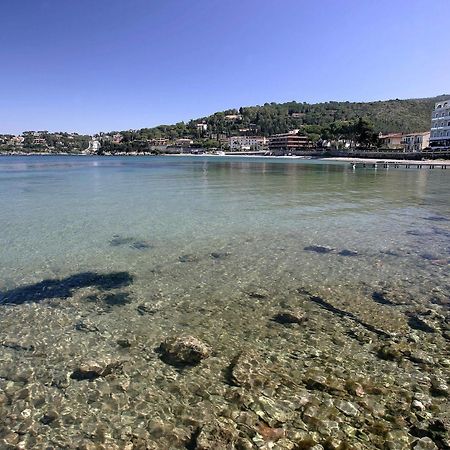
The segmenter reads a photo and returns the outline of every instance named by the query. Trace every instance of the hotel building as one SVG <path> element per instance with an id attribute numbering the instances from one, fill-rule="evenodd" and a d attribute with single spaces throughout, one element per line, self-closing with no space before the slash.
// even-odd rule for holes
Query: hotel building
<path id="1" fill-rule="evenodd" d="M 430 146 L 433 149 L 450 149 L 450 99 L 448 99 L 435 104 L 435 108 L 432 113 L 431 123 Z"/>

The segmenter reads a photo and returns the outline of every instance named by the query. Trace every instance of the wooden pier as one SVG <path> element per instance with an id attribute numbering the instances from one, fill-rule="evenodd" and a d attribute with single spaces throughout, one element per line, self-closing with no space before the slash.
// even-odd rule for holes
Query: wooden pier
<path id="1" fill-rule="evenodd" d="M 386 169 L 393 168 L 409 168 L 422 169 L 426 168 L 431 169 L 444 169 L 450 168 L 450 162 L 426 162 L 422 161 L 412 162 L 376 161 L 378 162 L 358 162 L 350 163 L 350 165 L 354 170 L 357 168 L 371 168 L 375 169 L 382 168 Z"/>

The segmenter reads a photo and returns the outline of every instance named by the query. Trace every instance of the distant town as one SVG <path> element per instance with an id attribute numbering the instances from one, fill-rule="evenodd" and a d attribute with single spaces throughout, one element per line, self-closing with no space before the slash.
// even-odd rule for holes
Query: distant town
<path id="1" fill-rule="evenodd" d="M 206 153 L 236 155 L 313 155 L 320 154 L 370 156 L 383 153 L 387 156 L 410 157 L 450 157 L 450 97 L 436 102 L 429 113 L 431 117 L 429 128 L 394 132 L 377 131 L 369 119 L 358 117 L 330 120 L 326 124 L 317 119 L 315 123 L 310 123 L 311 109 L 295 102 L 286 110 L 275 109 L 272 103 L 263 111 L 270 120 L 263 116 L 261 111 L 255 115 L 253 110 L 249 112 L 245 109 L 217 113 L 210 117 L 171 126 L 162 126 L 151 129 L 134 130 L 86 135 L 75 133 L 39 131 L 27 131 L 19 135 L 0 135 L 0 154 L 65 154 L 98 155 L 147 155 L 170 154 L 202 154 Z M 269 133 L 277 128 L 286 130 L 280 133 Z M 325 107 L 324 114 L 330 115 L 330 108 Z M 334 116 L 341 111 L 335 106 Z M 412 124 L 405 122 L 410 129 Z M 248 122 L 254 118 L 256 123 Z M 296 128 L 288 127 L 297 124 Z"/>

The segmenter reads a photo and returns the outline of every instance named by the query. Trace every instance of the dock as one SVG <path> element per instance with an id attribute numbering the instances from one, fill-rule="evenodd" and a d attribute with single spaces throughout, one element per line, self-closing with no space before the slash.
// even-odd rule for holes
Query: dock
<path id="1" fill-rule="evenodd" d="M 444 169 L 450 168 L 450 162 L 438 162 L 426 161 L 408 162 L 386 161 L 379 161 L 375 162 L 353 162 L 349 164 L 354 170 L 358 168 L 372 168 L 376 169 L 381 168 L 387 169 L 392 168 L 409 168 L 422 169 L 426 168 L 431 169 Z"/>

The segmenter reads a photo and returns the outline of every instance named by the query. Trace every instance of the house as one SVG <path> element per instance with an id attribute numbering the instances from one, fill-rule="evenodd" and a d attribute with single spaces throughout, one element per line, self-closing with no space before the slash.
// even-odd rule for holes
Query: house
<path id="1" fill-rule="evenodd" d="M 425 148 L 429 147 L 430 133 L 429 131 L 425 132 L 413 133 L 405 134 L 402 138 L 402 144 L 405 152 L 422 152 Z"/>
<path id="2" fill-rule="evenodd" d="M 381 143 L 381 147 L 387 149 L 392 149 L 403 150 L 404 148 L 402 141 L 403 137 L 403 133 L 392 133 L 384 134 L 380 133 L 379 135 L 379 139 Z"/>
<path id="3" fill-rule="evenodd" d="M 430 137 L 430 147 L 433 149 L 450 149 L 450 98 L 448 100 L 437 102 L 432 113 Z"/>

